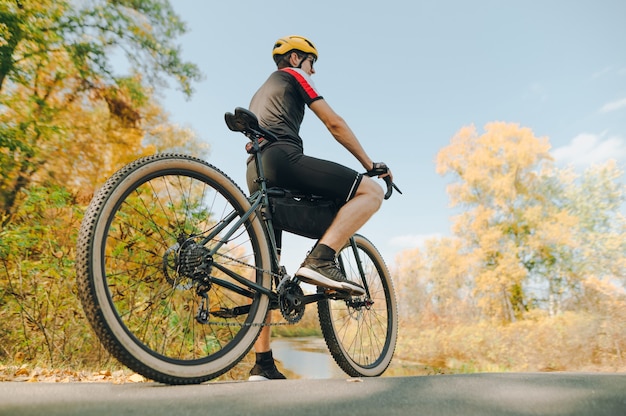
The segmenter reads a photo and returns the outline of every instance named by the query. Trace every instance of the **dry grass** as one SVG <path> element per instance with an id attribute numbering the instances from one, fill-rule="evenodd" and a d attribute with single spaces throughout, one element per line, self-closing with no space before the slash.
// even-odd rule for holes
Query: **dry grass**
<path id="1" fill-rule="evenodd" d="M 466 324 L 448 324 L 440 322 L 433 326 L 427 323 L 413 324 L 404 321 L 401 326 L 401 338 L 398 344 L 397 356 L 402 359 L 410 359 L 424 365 L 435 373 L 495 372 L 508 371 L 602 371 L 621 372 L 626 371 L 626 329 L 611 330 L 611 323 L 601 317 L 586 313 L 567 312 L 555 317 L 540 316 L 508 324 L 501 324 L 484 321 Z"/>

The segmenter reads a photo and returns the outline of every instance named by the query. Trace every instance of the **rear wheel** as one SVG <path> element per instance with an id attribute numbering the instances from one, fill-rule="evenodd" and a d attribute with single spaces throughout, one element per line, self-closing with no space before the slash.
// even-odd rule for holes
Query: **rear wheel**
<path id="1" fill-rule="evenodd" d="M 270 288 L 270 275 L 262 271 L 270 268 L 269 252 L 263 226 L 256 214 L 232 228 L 250 206 L 248 199 L 232 180 L 216 168 L 201 160 L 182 155 L 159 154 L 132 162 L 112 176 L 93 199 L 86 213 L 80 229 L 76 263 L 79 294 L 86 314 L 101 342 L 118 360 L 135 371 L 153 380 L 170 384 L 199 383 L 218 376 L 236 365 L 250 349 L 258 335 L 269 306 L 269 298 L 232 277 L 239 276 L 266 288 Z M 230 224 L 218 232 L 223 223 Z"/>
<path id="2" fill-rule="evenodd" d="M 354 238 L 354 245 L 349 244 L 340 251 L 338 258 L 341 269 L 349 280 L 362 282 L 364 277 L 369 293 L 365 296 L 346 299 L 325 299 L 318 302 L 318 311 L 322 332 L 330 352 L 339 367 L 349 375 L 355 377 L 361 376 L 372 377 L 381 375 L 387 368 L 393 356 L 397 338 L 398 326 L 397 307 L 392 280 L 382 257 L 372 243 L 364 237 L 357 234 Z"/>

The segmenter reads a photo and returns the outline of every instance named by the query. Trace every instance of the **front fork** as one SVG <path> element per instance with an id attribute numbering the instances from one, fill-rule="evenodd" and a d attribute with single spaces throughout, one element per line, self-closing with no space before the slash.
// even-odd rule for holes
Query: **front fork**
<path id="1" fill-rule="evenodd" d="M 360 257 L 358 247 L 356 241 L 354 237 L 350 237 L 349 244 L 354 254 L 355 261 L 358 269 L 359 275 L 361 278 L 361 283 L 366 293 L 365 296 L 366 299 L 371 299 L 368 283 L 365 274 Z M 343 261 L 343 257 L 339 256 L 338 259 L 339 266 L 341 271 L 344 276 L 347 276 L 347 272 Z"/>

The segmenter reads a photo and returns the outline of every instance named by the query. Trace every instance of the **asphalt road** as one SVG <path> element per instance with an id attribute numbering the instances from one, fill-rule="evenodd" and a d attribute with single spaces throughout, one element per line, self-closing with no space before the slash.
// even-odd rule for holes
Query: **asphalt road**
<path id="1" fill-rule="evenodd" d="M 226 382 L 187 386 L 169 386 L 153 383 L 115 385 L 107 383 L 30 383 L 8 382 L 0 383 L 0 415 L 90 415 L 146 415 L 155 416 L 168 415 L 255 415 L 290 416 L 313 415 L 436 415 L 581 415 L 588 416 L 611 415 L 626 416 L 626 373 L 520 373 L 492 374 L 481 374 L 408 377 L 388 377 L 370 379 L 286 380 L 266 382 Z"/>

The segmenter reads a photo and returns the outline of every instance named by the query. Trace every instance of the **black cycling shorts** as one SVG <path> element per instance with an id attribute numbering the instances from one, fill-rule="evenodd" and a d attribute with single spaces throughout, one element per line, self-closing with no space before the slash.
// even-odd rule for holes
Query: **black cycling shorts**
<path id="1" fill-rule="evenodd" d="M 362 179 L 362 174 L 352 169 L 333 162 L 304 155 L 301 148 L 293 144 L 282 142 L 276 142 L 265 147 L 262 152 L 262 160 L 264 172 L 268 182 L 268 187 L 280 187 L 321 196 L 330 199 L 335 199 L 341 205 L 353 198 Z M 246 178 L 248 186 L 251 193 L 258 189 L 258 185 L 255 181 L 258 177 L 253 159 L 248 161 Z"/>

